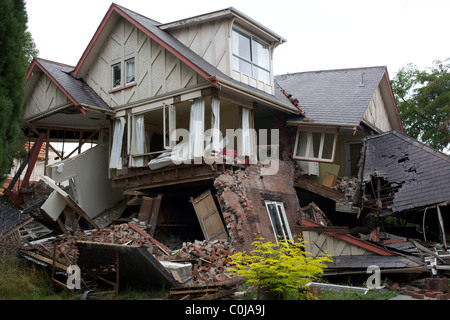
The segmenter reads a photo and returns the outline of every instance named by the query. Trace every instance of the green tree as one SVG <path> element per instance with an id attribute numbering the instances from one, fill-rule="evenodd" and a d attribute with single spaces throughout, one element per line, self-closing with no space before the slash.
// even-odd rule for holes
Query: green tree
<path id="1" fill-rule="evenodd" d="M 392 81 L 392 86 L 406 134 L 427 144 L 434 148 L 442 151 L 450 146 L 450 57 L 444 61 L 434 61 L 432 66 L 424 70 L 420 70 L 413 64 L 409 64 L 399 70 L 396 76 Z"/>
<path id="2" fill-rule="evenodd" d="M 30 57 L 37 52 L 32 40 L 31 35 L 27 30 L 27 15 L 24 0 L 1 0 L 0 5 L 0 114 L 0 182 L 3 182 L 6 176 L 9 171 L 13 156 L 17 146 L 16 139 L 20 136 L 21 132 L 20 119 L 21 119 L 26 73 L 30 61 Z"/>

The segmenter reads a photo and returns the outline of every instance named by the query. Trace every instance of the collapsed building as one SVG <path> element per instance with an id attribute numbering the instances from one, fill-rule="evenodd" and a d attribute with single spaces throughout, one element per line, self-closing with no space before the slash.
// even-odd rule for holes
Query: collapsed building
<path id="1" fill-rule="evenodd" d="M 447 247 L 444 227 L 448 221 L 449 183 L 449 158 L 405 136 L 390 84 L 386 67 L 376 67 L 310 72 L 273 76 L 274 49 L 287 40 L 234 8 L 230 8 L 170 23 L 161 23 L 113 3 L 75 67 L 39 58 L 34 59 L 28 71 L 23 116 L 38 151 L 44 146 L 47 156 L 39 187 L 29 187 L 27 178 L 34 166 L 35 156 L 31 149 L 26 173 L 18 193 L 11 191 L 18 179 L 13 179 L 2 200 L 13 199 L 19 220 L 12 219 L 3 231 L 8 235 L 24 226 L 23 216 L 39 215 L 49 228 L 55 228 L 78 244 L 85 264 L 104 255 L 114 262 L 115 254 L 128 250 L 105 246 L 105 242 L 124 246 L 138 243 L 150 249 L 140 252 L 129 249 L 129 259 L 141 259 L 172 286 L 177 281 L 154 261 L 188 259 L 177 250 L 181 247 L 203 259 L 218 262 L 214 269 L 224 271 L 225 260 L 212 258 L 217 252 L 228 253 L 238 250 L 251 250 L 251 244 L 256 237 L 275 242 L 282 238 L 302 237 L 309 242 L 307 250 L 315 255 L 327 252 L 334 257 L 329 270 L 364 270 L 373 263 L 384 269 L 421 272 L 430 268 L 430 262 L 420 258 L 426 248 L 439 258 L 434 264 L 445 270 Z M 412 235 L 400 235 L 381 227 L 384 216 L 399 216 L 403 219 L 422 214 L 427 228 L 420 240 L 440 240 L 440 251 L 423 247 L 419 254 L 392 245 L 405 243 Z M 78 144 L 74 151 L 65 153 L 52 146 L 54 142 Z M 439 210 L 439 220 L 428 223 L 424 211 Z M 221 245 L 201 255 L 199 245 L 208 246 L 212 243 Z M 48 152 L 52 151 L 62 160 L 49 165 Z M 429 184 L 437 186 L 435 191 L 419 178 L 429 175 Z M 84 152 L 80 149 L 86 142 L 96 146 Z M 420 203 L 416 192 L 428 188 Z M 110 230 L 102 239 L 98 230 Z M 71 238 L 76 232 L 84 232 L 83 237 Z"/>

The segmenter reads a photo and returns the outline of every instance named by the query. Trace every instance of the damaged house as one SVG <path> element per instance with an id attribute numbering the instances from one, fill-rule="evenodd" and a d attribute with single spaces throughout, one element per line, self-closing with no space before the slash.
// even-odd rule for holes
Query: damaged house
<path id="1" fill-rule="evenodd" d="M 312 253 L 319 254 L 327 250 L 334 255 L 351 257 L 355 255 L 383 257 L 366 263 L 386 262 L 399 268 L 422 266 L 420 261 L 403 259 L 393 251 L 356 237 L 349 229 L 360 225 L 369 204 L 360 199 L 375 200 L 367 196 L 373 170 L 393 188 L 406 181 L 389 180 L 389 172 L 376 167 L 377 162 L 368 162 L 369 156 L 377 155 L 376 138 L 403 131 L 386 67 L 378 67 L 273 75 L 274 50 L 287 40 L 233 7 L 169 23 L 160 23 L 116 4 L 112 4 L 75 67 L 39 58 L 33 61 L 28 71 L 23 117 L 37 139 L 37 149 L 45 142 L 47 153 L 52 148 L 62 161 L 46 166 L 42 181 L 51 192 L 39 209 L 45 219 L 67 233 L 99 229 L 134 218 L 149 239 L 167 254 L 188 241 L 229 241 L 236 250 L 249 250 L 256 236 L 275 242 L 281 237 L 293 239 L 297 235 L 310 239 Z M 79 146 L 68 154 L 54 148 L 50 142 L 75 143 Z M 96 144 L 94 148 L 80 154 L 81 146 L 86 143 Z M 33 204 L 27 201 L 15 204 L 24 209 Z M 448 159 L 440 155 L 439 159 L 448 165 Z M 449 201 L 448 193 L 438 203 Z"/>

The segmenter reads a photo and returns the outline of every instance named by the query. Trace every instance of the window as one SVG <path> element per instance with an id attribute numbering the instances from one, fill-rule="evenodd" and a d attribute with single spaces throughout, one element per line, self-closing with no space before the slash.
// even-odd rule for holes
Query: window
<path id="1" fill-rule="evenodd" d="M 121 63 L 112 66 L 112 84 L 113 88 L 115 88 L 121 86 Z"/>
<path id="2" fill-rule="evenodd" d="M 269 45 L 268 45 L 256 38 L 243 32 L 233 29 L 232 34 L 233 69 L 254 78 L 267 84 L 271 84 L 270 77 L 270 56 Z"/>
<path id="3" fill-rule="evenodd" d="M 125 63 L 125 78 L 126 82 L 125 85 L 127 85 L 135 81 L 135 60 L 133 57 L 132 59 L 126 60 Z"/>
<path id="4" fill-rule="evenodd" d="M 117 90 L 117 89 L 121 87 L 125 87 L 134 83 L 135 83 L 135 58 L 130 58 L 132 59 L 125 60 L 124 63 L 124 74 L 122 74 L 122 62 L 113 65 L 112 68 L 112 88 Z M 122 77 L 124 77 L 125 81 L 124 80 L 125 83 L 122 82 Z"/>
<path id="5" fill-rule="evenodd" d="M 333 162 L 334 157 L 337 133 L 336 132 L 312 131 L 304 131 L 299 128 L 297 134 L 295 146 L 295 150 L 294 159 L 301 160 L 311 160 L 327 162 Z"/>
<path id="6" fill-rule="evenodd" d="M 274 230 L 277 242 L 280 238 L 293 240 L 288 224 L 285 213 L 284 206 L 282 202 L 272 201 L 264 201 L 271 221 L 272 226 Z"/>

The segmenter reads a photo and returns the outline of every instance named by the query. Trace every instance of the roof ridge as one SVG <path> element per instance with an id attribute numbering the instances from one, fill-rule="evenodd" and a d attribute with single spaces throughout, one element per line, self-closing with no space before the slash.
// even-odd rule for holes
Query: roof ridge
<path id="1" fill-rule="evenodd" d="M 356 67 L 352 68 L 334 69 L 325 69 L 321 70 L 303 71 L 291 73 L 287 73 L 274 76 L 276 77 L 292 75 L 295 75 L 311 73 L 317 73 L 336 72 L 355 71 L 360 70 L 377 69 L 382 68 L 387 69 L 387 67 L 385 66 L 373 66 L 371 67 Z"/>
<path id="2" fill-rule="evenodd" d="M 396 136 L 404 141 L 417 147 L 435 156 L 438 156 L 450 162 L 450 156 L 430 146 L 425 143 L 414 138 L 409 136 L 406 134 L 394 129 L 394 130 L 389 131 L 373 136 L 367 137 L 367 139 L 374 139 L 391 134 L 395 135 Z"/>
<path id="3" fill-rule="evenodd" d="M 137 15 L 138 15 L 153 22 L 154 22 L 155 25 L 162 25 L 162 23 L 157 21 L 153 19 L 143 15 L 143 14 L 137 12 L 122 6 L 115 3 L 112 3 L 112 5 L 122 10 L 125 10 Z"/>
<path id="4" fill-rule="evenodd" d="M 46 59 L 38 57 L 34 58 L 37 60 L 44 61 L 48 63 L 51 63 L 52 64 L 61 66 L 70 68 L 74 69 L 75 68 L 74 66 L 62 63 L 51 60 Z"/>

